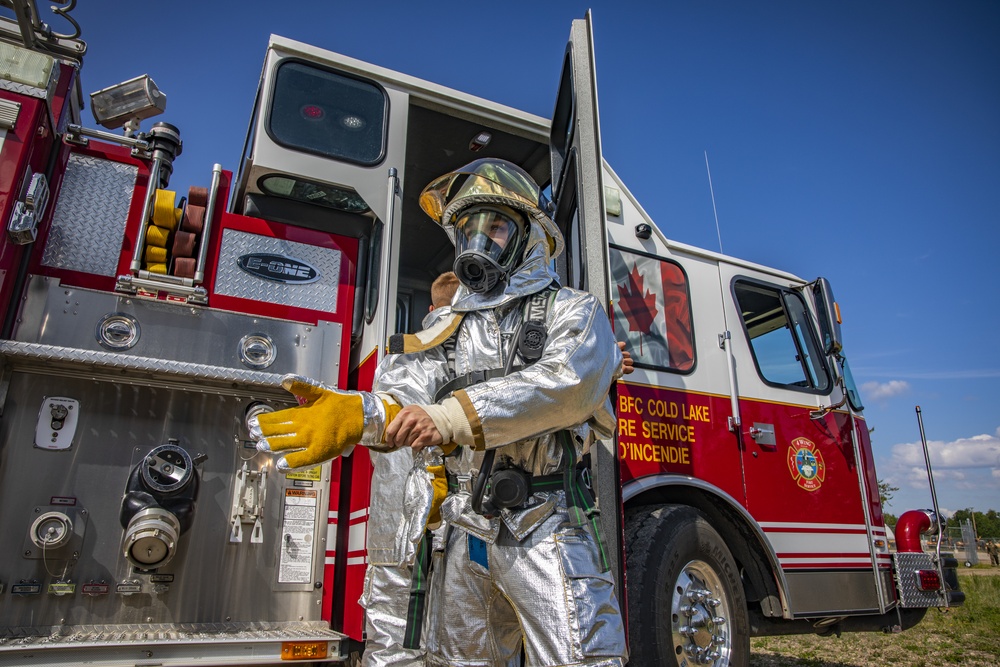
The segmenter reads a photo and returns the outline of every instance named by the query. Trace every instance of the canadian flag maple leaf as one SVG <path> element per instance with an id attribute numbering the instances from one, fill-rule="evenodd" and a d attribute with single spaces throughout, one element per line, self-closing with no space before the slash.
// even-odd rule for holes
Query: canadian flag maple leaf
<path id="1" fill-rule="evenodd" d="M 658 313 L 655 303 L 657 297 L 646 290 L 644 294 L 644 279 L 634 264 L 628 274 L 626 284 L 616 285 L 620 298 L 619 307 L 627 319 L 630 331 L 636 331 L 650 335 L 654 319 Z M 640 335 L 640 354 L 642 353 Z"/>

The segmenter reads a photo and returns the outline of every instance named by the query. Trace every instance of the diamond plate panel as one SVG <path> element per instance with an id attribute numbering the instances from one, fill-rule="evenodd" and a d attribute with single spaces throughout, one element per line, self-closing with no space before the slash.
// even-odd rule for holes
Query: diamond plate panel
<path id="1" fill-rule="evenodd" d="M 273 665 L 282 661 L 283 643 L 289 641 L 325 643 L 333 659 L 340 655 L 345 636 L 317 622 L 305 622 L 281 624 L 264 622 L 246 623 L 143 623 L 133 622 L 128 624 L 82 625 L 0 628 L 0 667 L 22 665 L 32 662 L 51 666 L 73 667 L 83 664 L 127 665 L 146 664 L 137 655 L 156 655 L 156 660 L 147 664 L 167 665 L 187 665 L 205 662 L 214 664 Z"/>
<path id="2" fill-rule="evenodd" d="M 931 556 L 926 553 L 898 552 L 893 554 L 897 585 L 899 591 L 901 607 L 908 608 L 938 607 L 946 605 L 944 598 L 939 591 L 922 591 L 917 586 L 916 570 L 937 570 Z M 946 585 L 942 580 L 942 586 Z"/>
<path id="3" fill-rule="evenodd" d="M 224 230 L 215 285 L 215 293 L 230 296 L 332 313 L 336 312 L 340 270 L 341 251 L 273 238 L 231 229 Z M 271 253 L 306 262 L 318 271 L 319 277 L 315 282 L 303 284 L 283 283 L 254 276 L 242 270 L 238 264 L 239 257 L 249 253 Z"/>
<path id="4" fill-rule="evenodd" d="M 56 364 L 64 364 L 125 374 L 149 373 L 155 375 L 193 381 L 211 381 L 229 383 L 238 383 L 261 388 L 281 388 L 281 375 L 258 371 L 245 370 L 178 361 L 132 356 L 110 352 L 76 349 L 50 345 L 0 340 L 0 355 L 12 363 L 23 362 L 51 367 Z"/>
<path id="5" fill-rule="evenodd" d="M 110 293 L 61 285 L 59 279 L 32 275 L 28 281 L 17 327 L 11 338 L 22 343 L 38 344 L 37 355 L 47 350 L 67 363 L 79 361 L 89 365 L 90 358 L 73 356 L 73 350 L 107 353 L 109 349 L 100 344 L 100 330 L 107 317 L 123 316 L 134 321 L 138 334 L 131 348 L 111 351 L 111 356 L 94 357 L 106 369 L 118 369 L 134 376 L 153 371 L 159 376 L 173 363 L 184 363 L 193 381 L 237 381 L 236 371 L 265 371 L 277 378 L 286 373 L 305 375 L 332 385 L 338 384 L 343 338 L 342 324 L 323 320 L 313 324 L 261 317 L 207 308 L 194 308 L 156 300 L 131 298 Z M 242 339 L 254 335 L 269 338 L 277 358 L 265 368 L 250 367 L 244 360 Z M 50 365 L 57 361 L 42 358 L 39 365 Z"/>
<path id="6" fill-rule="evenodd" d="M 26 84 L 19 83 L 7 80 L 0 80 L 0 90 L 5 90 L 31 97 L 42 99 L 47 99 L 48 95 L 48 89 L 44 89 Z"/>
<path id="7" fill-rule="evenodd" d="M 42 258 L 42 264 L 50 267 L 106 276 L 115 276 L 123 241 L 127 218 L 138 170 L 137 166 L 79 154 L 71 154 L 54 213 L 51 227 Z"/>
<path id="8" fill-rule="evenodd" d="M 121 624 L 27 627 L 0 627 L 0 647 L 45 645 L 54 647 L 58 645 L 74 647 L 128 645 L 138 642 L 151 645 L 172 642 L 219 642 L 248 643 L 254 640 L 303 641 L 339 641 L 343 635 L 329 628 L 326 623 L 315 621 L 306 621 L 282 623 L 262 621 L 253 623 L 240 622 L 196 623 Z"/>

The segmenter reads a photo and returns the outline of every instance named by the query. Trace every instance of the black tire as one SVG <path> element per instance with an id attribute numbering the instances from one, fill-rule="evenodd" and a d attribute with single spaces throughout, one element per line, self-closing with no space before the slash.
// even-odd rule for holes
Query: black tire
<path id="1" fill-rule="evenodd" d="M 702 513 L 691 507 L 676 505 L 638 507 L 627 513 L 625 526 L 630 667 L 648 667 L 692 665 L 709 665 L 713 667 L 747 667 L 749 663 L 749 625 L 746 601 L 737 565 L 725 543 Z"/>

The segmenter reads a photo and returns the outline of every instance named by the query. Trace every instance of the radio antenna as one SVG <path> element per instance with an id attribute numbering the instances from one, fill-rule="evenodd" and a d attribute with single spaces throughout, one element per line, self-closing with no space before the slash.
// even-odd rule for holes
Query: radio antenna
<path id="1" fill-rule="evenodd" d="M 717 211 L 716 203 L 709 164 L 707 149 L 704 153 L 709 182 L 715 220 L 720 250 L 720 254 L 724 254 L 721 233 Z"/>

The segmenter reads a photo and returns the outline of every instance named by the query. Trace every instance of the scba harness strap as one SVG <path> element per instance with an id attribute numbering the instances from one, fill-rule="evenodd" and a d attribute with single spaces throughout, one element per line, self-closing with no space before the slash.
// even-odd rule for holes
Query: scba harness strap
<path id="1" fill-rule="evenodd" d="M 472 494 L 471 505 L 475 512 L 486 517 L 494 516 L 500 509 L 511 509 L 521 506 L 531 494 L 532 476 L 525 471 L 511 467 L 500 470 L 494 476 L 493 469 L 496 453 L 495 448 L 485 452 Z M 536 363 L 542 356 L 547 338 L 547 327 L 548 315 L 557 293 L 557 288 L 550 285 L 546 289 L 532 295 L 525 302 L 521 320 L 516 331 L 515 345 L 501 373 L 497 377 L 505 376 L 514 370 L 513 361 L 518 356 L 528 364 Z M 490 491 L 488 499 L 486 493 L 488 487 Z"/>
<path id="2" fill-rule="evenodd" d="M 437 402 L 458 390 L 518 371 L 541 358 L 547 338 L 547 317 L 558 290 L 550 286 L 528 298 L 523 309 L 522 322 L 518 325 L 516 345 L 513 352 L 523 360 L 525 364 L 471 372 L 457 377 L 454 354 L 448 355 L 449 375 L 452 379 L 442 386 L 435 394 L 433 401 Z M 456 331 L 449 340 L 453 342 Z"/>
<path id="3" fill-rule="evenodd" d="M 548 313 L 555 298 L 556 290 L 551 288 L 532 295 L 526 303 L 523 320 L 520 327 L 516 344 L 517 352 L 525 362 L 529 364 L 537 361 L 541 358 L 547 338 L 547 321 Z"/>

